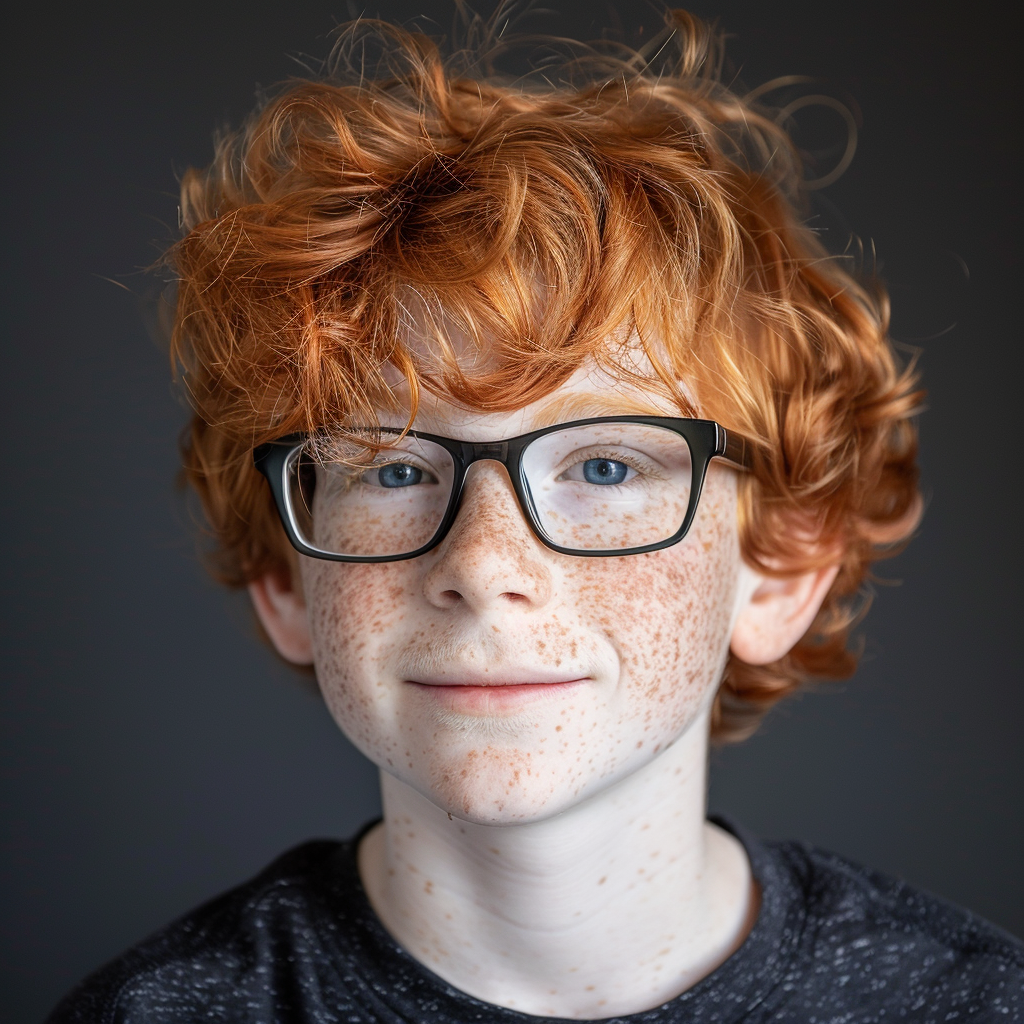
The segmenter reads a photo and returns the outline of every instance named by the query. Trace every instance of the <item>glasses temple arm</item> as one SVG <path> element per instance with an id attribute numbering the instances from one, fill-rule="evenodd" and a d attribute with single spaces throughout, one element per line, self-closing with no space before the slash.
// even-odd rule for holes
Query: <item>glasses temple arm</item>
<path id="1" fill-rule="evenodd" d="M 740 435 L 716 424 L 718 435 L 715 456 L 720 457 L 743 469 L 750 469 L 752 464 L 752 450 L 750 444 Z"/>

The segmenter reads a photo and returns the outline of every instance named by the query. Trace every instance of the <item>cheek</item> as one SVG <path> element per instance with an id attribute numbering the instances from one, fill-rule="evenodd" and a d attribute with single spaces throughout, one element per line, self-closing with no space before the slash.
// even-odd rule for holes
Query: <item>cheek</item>
<path id="1" fill-rule="evenodd" d="M 677 730 L 708 698 L 717 686 L 726 660 L 740 566 L 740 556 L 735 520 L 735 496 L 727 481 L 708 488 L 703 497 L 698 518 L 684 542 L 661 551 L 619 559 L 594 559 L 580 565 L 576 582 L 583 619 L 593 622 L 616 647 L 622 669 L 619 693 L 625 715 L 663 724 L 667 732 Z"/>
<path id="2" fill-rule="evenodd" d="M 303 585 L 307 603 L 317 677 L 324 698 L 333 717 L 353 742 L 365 753 L 380 740 L 381 702 L 387 700 L 388 695 L 377 670 L 378 653 L 386 638 L 403 619 L 410 595 L 408 562 L 363 565 L 305 560 L 303 567 Z"/>

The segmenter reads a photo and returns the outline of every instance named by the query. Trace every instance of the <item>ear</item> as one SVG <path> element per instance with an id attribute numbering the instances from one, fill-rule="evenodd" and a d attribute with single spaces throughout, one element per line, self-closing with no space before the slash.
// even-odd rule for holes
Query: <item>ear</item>
<path id="1" fill-rule="evenodd" d="M 753 665 L 769 664 L 784 657 L 805 634 L 816 616 L 839 569 L 838 563 L 805 573 L 780 578 L 764 576 L 744 563 L 740 581 L 740 602 L 731 640 L 731 651 L 740 660 Z"/>
<path id="2" fill-rule="evenodd" d="M 277 573 L 270 573 L 250 583 L 248 590 L 260 622 L 280 655 L 288 661 L 302 665 L 313 664 L 312 646 L 305 601 L 297 579 L 298 575 L 297 567 Z"/>

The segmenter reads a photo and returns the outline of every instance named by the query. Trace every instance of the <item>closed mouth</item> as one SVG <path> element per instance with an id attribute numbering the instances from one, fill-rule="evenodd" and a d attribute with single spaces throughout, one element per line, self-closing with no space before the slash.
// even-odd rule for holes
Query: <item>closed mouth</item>
<path id="1" fill-rule="evenodd" d="M 522 709 L 525 705 L 566 696 L 591 680 L 590 677 L 581 677 L 524 681 L 516 679 L 486 677 L 482 680 L 468 679 L 455 683 L 435 681 L 425 682 L 407 679 L 408 684 L 424 695 L 425 699 L 457 714 L 484 716 L 492 714 L 507 714 Z"/>

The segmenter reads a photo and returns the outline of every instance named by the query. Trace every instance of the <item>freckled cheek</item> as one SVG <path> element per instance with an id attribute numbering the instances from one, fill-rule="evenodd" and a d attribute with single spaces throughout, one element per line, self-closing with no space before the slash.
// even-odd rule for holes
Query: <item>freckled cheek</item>
<path id="1" fill-rule="evenodd" d="M 652 703 L 684 710 L 701 701 L 709 687 L 716 685 L 727 647 L 740 560 L 735 522 L 735 494 L 728 487 L 710 488 L 693 528 L 683 543 L 661 551 L 618 559 L 594 559 L 578 562 L 567 580 L 578 594 L 581 619 L 596 625 L 617 648 L 623 672 L 623 695 L 638 714 L 649 714 Z"/>
<path id="2" fill-rule="evenodd" d="M 309 615 L 316 672 L 325 699 L 336 721 L 358 742 L 356 734 L 370 729 L 386 690 L 377 686 L 379 679 L 378 657 L 382 646 L 405 613 L 410 586 L 407 563 L 349 564 L 307 560 L 303 566 L 303 583 Z"/>

